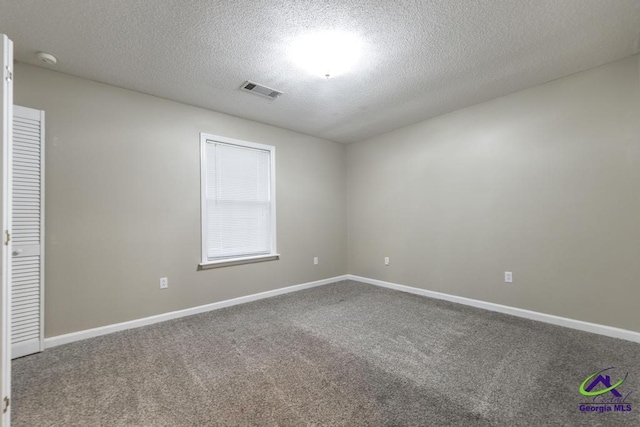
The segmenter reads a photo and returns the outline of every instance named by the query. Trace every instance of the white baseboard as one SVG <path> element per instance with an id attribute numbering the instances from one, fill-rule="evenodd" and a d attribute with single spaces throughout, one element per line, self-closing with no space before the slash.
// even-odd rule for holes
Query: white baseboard
<path id="1" fill-rule="evenodd" d="M 49 348 L 73 342 L 124 330 L 136 328 L 178 318 L 202 313 L 223 308 L 289 293 L 337 282 L 348 279 L 348 275 L 344 275 L 321 280 L 277 289 L 213 303 L 181 310 L 161 314 L 134 320 L 80 331 L 52 337 L 45 338 L 44 342 L 45 348 Z"/>
<path id="2" fill-rule="evenodd" d="M 528 319 L 556 325 L 578 330 L 626 340 L 640 343 L 640 332 L 628 330 L 547 314 L 478 300 L 442 293 L 364 277 L 349 274 L 347 279 L 400 291 L 475 307 L 491 311 L 498 312 Z"/>
<path id="3" fill-rule="evenodd" d="M 462 297 L 359 276 L 349 274 L 292 286 L 222 301 L 186 309 L 115 324 L 105 326 L 47 338 L 44 341 L 44 347 L 49 348 L 85 339 L 174 319 L 206 312 L 297 291 L 346 280 L 351 280 L 409 293 L 452 302 L 538 321 L 583 331 L 640 343 L 640 332 L 632 331 L 543 313 Z"/>

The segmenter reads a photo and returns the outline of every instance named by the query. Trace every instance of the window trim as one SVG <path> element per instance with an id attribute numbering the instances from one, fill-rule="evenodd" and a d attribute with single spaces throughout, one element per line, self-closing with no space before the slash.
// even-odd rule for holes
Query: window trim
<path id="1" fill-rule="evenodd" d="M 280 255 L 277 251 L 276 216 L 276 179 L 275 156 L 275 147 L 268 145 L 250 142 L 206 133 L 200 133 L 200 191 L 201 213 L 201 261 L 199 265 L 200 270 L 206 269 L 274 260 L 278 260 Z M 208 257 L 207 238 L 206 183 L 206 145 L 208 141 L 217 142 L 248 148 L 268 151 L 270 154 L 270 176 L 269 185 L 270 207 L 271 222 L 270 226 L 271 230 L 271 246 L 269 254 L 254 254 L 243 256 L 236 256 L 211 260 Z"/>

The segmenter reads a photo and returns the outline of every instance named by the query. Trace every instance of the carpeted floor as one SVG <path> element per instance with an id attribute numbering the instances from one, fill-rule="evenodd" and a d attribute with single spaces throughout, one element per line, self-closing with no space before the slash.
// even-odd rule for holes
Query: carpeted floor
<path id="1" fill-rule="evenodd" d="M 617 389 L 624 394 L 640 390 L 640 345 L 354 282 L 343 282 L 57 347 L 13 362 L 12 426 L 324 426 L 490 426 L 640 425 L 640 402 L 633 393 L 626 401 L 634 405 L 631 412 L 580 413 L 579 403 L 590 400 L 580 395 L 579 386 L 589 374 L 611 366 L 612 383 L 628 372 L 628 379 Z"/>

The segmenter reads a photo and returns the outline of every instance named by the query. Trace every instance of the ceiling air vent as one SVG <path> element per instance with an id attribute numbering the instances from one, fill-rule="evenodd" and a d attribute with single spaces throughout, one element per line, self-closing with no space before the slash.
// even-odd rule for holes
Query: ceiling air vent
<path id="1" fill-rule="evenodd" d="M 283 93 L 281 92 L 256 83 L 255 82 L 247 81 L 241 87 L 241 89 L 252 93 L 266 97 L 273 100 L 279 97 Z"/>

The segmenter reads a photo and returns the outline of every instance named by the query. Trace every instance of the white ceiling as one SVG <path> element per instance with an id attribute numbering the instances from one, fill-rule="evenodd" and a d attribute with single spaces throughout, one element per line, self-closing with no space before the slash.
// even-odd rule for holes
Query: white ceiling
<path id="1" fill-rule="evenodd" d="M 179 0 L 0 0 L 0 31 L 14 39 L 16 60 L 38 65 L 35 52 L 44 50 L 58 56 L 58 71 L 342 142 L 357 141 L 435 116 L 612 61 L 640 52 L 640 0 L 433 0 L 252 0 L 213 1 Z M 351 73 L 326 80 L 310 75 L 294 66 L 287 54 L 287 48 L 296 37 L 320 30 L 352 31 L 361 37 L 365 47 L 363 58 Z M 273 102 L 237 89 L 246 80 L 252 80 L 286 93 Z"/>

